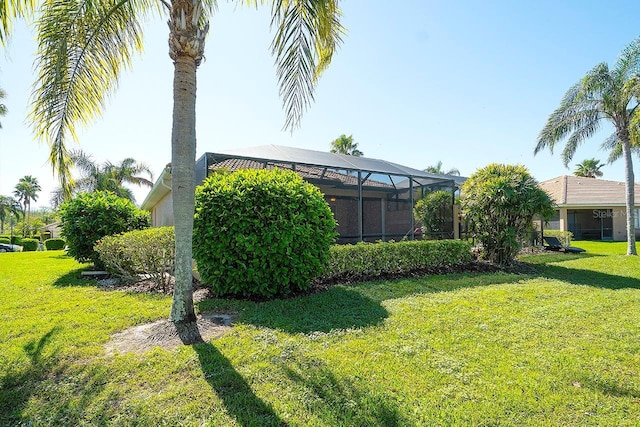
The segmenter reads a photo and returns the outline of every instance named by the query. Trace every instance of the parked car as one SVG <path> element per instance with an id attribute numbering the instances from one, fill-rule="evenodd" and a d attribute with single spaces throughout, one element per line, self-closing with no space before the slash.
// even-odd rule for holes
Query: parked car
<path id="1" fill-rule="evenodd" d="M 18 252 L 22 250 L 22 247 L 18 245 L 10 244 L 0 243 L 0 253 L 7 252 Z"/>

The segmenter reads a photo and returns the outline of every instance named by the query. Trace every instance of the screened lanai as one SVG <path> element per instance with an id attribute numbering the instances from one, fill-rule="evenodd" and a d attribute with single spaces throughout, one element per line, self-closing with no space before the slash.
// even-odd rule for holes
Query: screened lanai
<path id="1" fill-rule="evenodd" d="M 198 185 L 209 175 L 217 170 L 262 169 L 278 168 L 295 171 L 304 179 L 321 189 L 338 223 L 338 243 L 352 243 L 363 241 L 413 239 L 421 237 L 420 224 L 416 223 L 413 214 L 414 203 L 428 192 L 440 190 L 455 192 L 464 178 L 429 173 L 383 160 L 273 145 L 203 154 L 196 163 L 196 176 Z M 452 204 L 450 235 L 444 237 L 454 238 L 454 217 Z"/>

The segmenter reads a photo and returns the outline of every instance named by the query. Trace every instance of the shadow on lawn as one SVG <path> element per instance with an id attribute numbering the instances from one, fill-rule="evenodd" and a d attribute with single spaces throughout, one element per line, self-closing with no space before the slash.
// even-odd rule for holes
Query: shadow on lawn
<path id="1" fill-rule="evenodd" d="M 592 270 L 586 270 L 566 267 L 558 265 L 546 264 L 539 264 L 534 267 L 539 271 L 539 276 L 563 281 L 577 285 L 582 285 L 602 288 L 615 290 L 628 288 L 633 289 L 640 289 L 640 280 L 636 278 L 604 273 Z"/>
<path id="2" fill-rule="evenodd" d="M 60 328 L 54 327 L 39 339 L 31 341 L 23 346 L 24 353 L 29 359 L 27 364 L 16 363 L 10 364 L 10 368 L 0 376 L 0 425 L 19 425 L 22 419 L 22 412 L 38 383 L 48 376 L 57 363 L 58 359 L 56 351 L 44 357 L 43 351 Z"/>
<path id="3" fill-rule="evenodd" d="M 388 311 L 377 302 L 352 289 L 341 286 L 335 286 L 325 291 L 307 296 L 273 301 L 257 304 L 256 307 L 245 311 L 239 322 L 279 329 L 291 333 L 328 332 L 335 329 L 345 329 L 372 326 L 382 322 L 388 315 Z"/>
<path id="4" fill-rule="evenodd" d="M 205 343 L 201 336 L 196 324 L 190 324 L 183 328 L 178 328 L 179 335 L 184 344 L 193 344 L 193 349 L 197 354 L 203 372 L 210 386 L 222 401 L 228 412 L 241 426 L 283 426 L 287 424 L 279 418 L 271 406 L 262 401 L 253 391 L 245 380 L 234 368 L 227 358 L 218 351 L 215 346 L 210 343 Z"/>
<path id="5" fill-rule="evenodd" d="M 96 287 L 96 281 L 89 279 L 83 279 L 80 274 L 87 269 L 85 268 L 79 268 L 71 271 L 59 277 L 53 282 L 53 286 L 58 287 L 80 286 L 82 287 L 91 286 Z"/>
<path id="6" fill-rule="evenodd" d="M 384 426 L 408 425 L 407 421 L 402 419 L 395 404 L 393 397 L 389 395 L 362 390 L 357 384 L 357 379 L 338 379 L 329 368 L 320 360 L 307 358 L 297 354 L 295 367 L 284 367 L 285 373 L 288 378 L 302 386 L 306 390 L 302 394 L 305 400 L 304 404 L 313 414 L 321 419 L 322 425 Z"/>

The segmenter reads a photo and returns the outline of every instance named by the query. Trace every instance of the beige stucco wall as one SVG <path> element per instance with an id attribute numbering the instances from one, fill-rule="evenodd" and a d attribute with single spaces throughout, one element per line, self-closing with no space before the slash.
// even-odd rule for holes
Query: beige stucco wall
<path id="1" fill-rule="evenodd" d="M 170 191 L 166 196 L 159 201 L 153 208 L 151 212 L 152 224 L 153 227 L 157 227 L 174 225 L 174 221 L 172 205 L 172 194 Z"/>

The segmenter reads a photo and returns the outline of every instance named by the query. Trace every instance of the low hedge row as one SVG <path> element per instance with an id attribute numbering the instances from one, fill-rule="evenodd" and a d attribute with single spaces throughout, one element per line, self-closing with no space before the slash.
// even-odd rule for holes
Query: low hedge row
<path id="1" fill-rule="evenodd" d="M 343 277 L 376 276 L 387 274 L 399 274 L 413 271 L 426 270 L 432 270 L 466 264 L 473 260 L 470 243 L 462 240 L 426 240 L 424 241 L 384 242 L 376 243 L 360 243 L 353 245 L 336 245 L 331 247 L 330 258 L 321 279 L 326 280 Z"/>
<path id="2" fill-rule="evenodd" d="M 59 250 L 64 249 L 64 248 L 66 244 L 65 240 L 61 238 L 51 238 L 44 241 L 44 245 L 47 251 L 48 250 Z"/>
<path id="3" fill-rule="evenodd" d="M 0 238 L 5 239 L 7 239 L 11 241 L 10 243 L 12 244 L 21 245 L 22 243 L 22 237 L 17 235 L 9 236 L 11 235 L 2 234 L 4 235 L 0 235 Z"/>
<path id="4" fill-rule="evenodd" d="M 23 238 L 21 243 L 24 252 L 31 251 L 36 251 L 38 248 L 39 240 L 30 238 Z"/>

